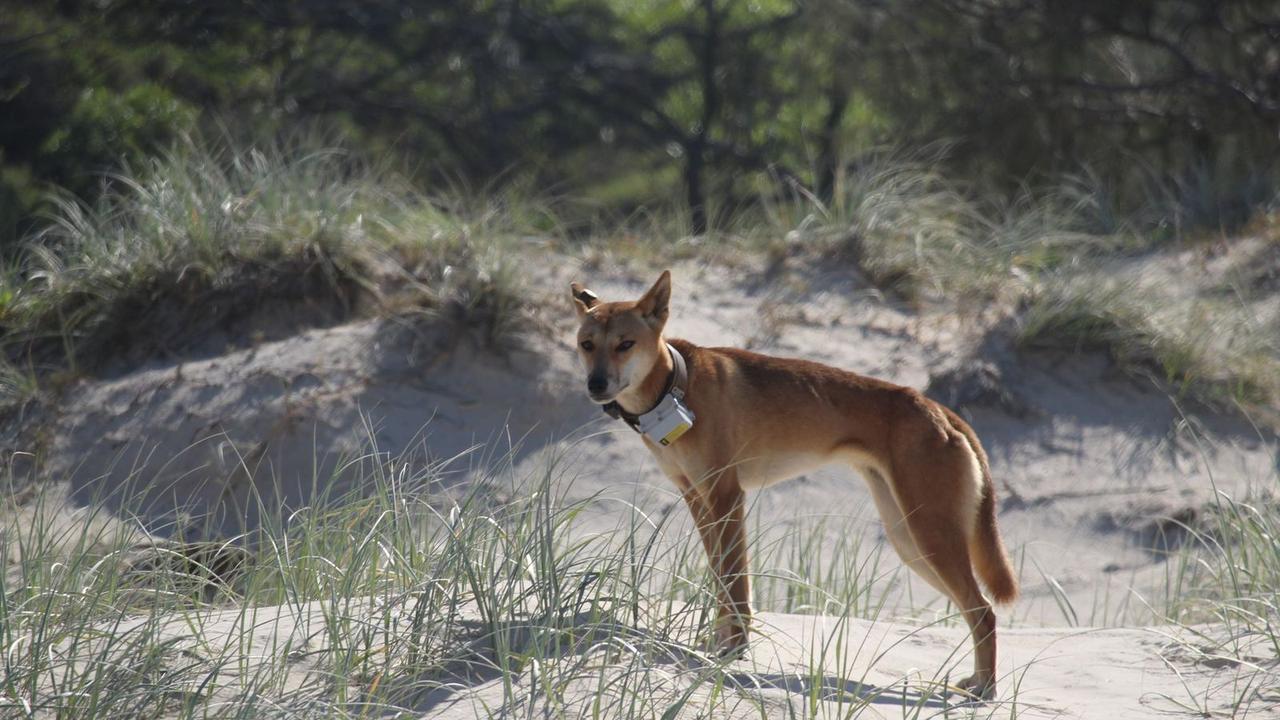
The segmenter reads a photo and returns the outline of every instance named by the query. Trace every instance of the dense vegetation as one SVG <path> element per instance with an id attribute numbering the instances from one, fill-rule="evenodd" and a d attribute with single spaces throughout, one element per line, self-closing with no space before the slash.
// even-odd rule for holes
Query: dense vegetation
<path id="1" fill-rule="evenodd" d="M 111 170 L 141 166 L 143 157 L 192 131 L 261 139 L 306 123 L 343 136 L 356 148 L 400 156 L 420 184 L 460 180 L 476 188 L 523 182 L 585 200 L 574 222 L 626 216 L 637 208 L 664 205 L 685 214 L 694 233 L 724 223 L 729 215 L 784 187 L 827 200 L 871 148 L 948 142 L 954 174 L 985 189 L 1086 171 L 1121 211 L 1148 210 L 1154 199 L 1176 201 L 1177 212 L 1148 213 L 1165 223 L 1231 227 L 1247 219 L 1256 205 L 1273 197 L 1280 146 L 1280 2 L 1252 0 L 1141 0 L 1133 2 L 1038 0 L 463 0 L 448 3 L 339 1 L 194 3 L 177 0 L 8 0 L 0 24 L 0 245 L 36 229 L 47 191 L 56 185 L 90 201 L 100 193 Z"/>
<path id="2" fill-rule="evenodd" d="M 379 284 L 388 262 L 410 286 L 433 288 L 417 305 L 466 308 L 495 337 L 514 291 L 481 290 L 435 271 L 473 265 L 480 245 L 533 234 L 558 240 L 617 234 L 674 256 L 672 241 L 709 232 L 786 254 L 788 242 L 840 256 L 880 289 L 905 299 L 938 298 L 973 307 L 1003 299 L 1022 347 L 1101 347 L 1125 367 L 1215 404 L 1268 406 L 1275 395 L 1279 329 L 1268 308 L 1280 214 L 1280 1 L 1147 0 L 1124 3 L 1041 0 L 468 0 L 450 3 L 323 2 L 27 1 L 5 3 L 0 44 L 0 396 L 28 396 L 50 371 L 87 371 L 122 347 L 183 347 L 181 336 L 148 343 L 128 333 L 142 308 L 219 307 L 232 314 L 266 292 L 311 292 L 316 282 L 345 306 L 354 289 Z M 1169 238 L 1261 236 L 1260 248 L 1242 242 L 1230 273 L 1175 282 L 1138 277 L 1111 260 L 1166 248 Z M 196 328 L 180 314 L 142 326 Z M 498 288 L 507 274 L 476 271 L 475 278 Z"/>

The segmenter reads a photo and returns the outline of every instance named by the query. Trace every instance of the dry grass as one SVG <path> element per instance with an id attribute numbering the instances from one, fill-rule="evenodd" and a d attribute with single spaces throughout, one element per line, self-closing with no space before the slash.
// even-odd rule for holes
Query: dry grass
<path id="1" fill-rule="evenodd" d="M 665 520 L 632 512 L 613 533 L 583 535 L 574 528 L 593 500 L 564 501 L 570 482 L 555 464 L 533 475 L 513 477 L 509 458 L 500 457 L 461 495 L 443 492 L 439 466 L 414 455 L 390 458 L 373 451 L 349 465 L 364 493 L 330 497 L 323 479 L 311 505 L 295 509 L 263 508 L 264 527 L 231 543 L 243 549 L 234 571 L 217 567 L 177 545 L 140 542 L 94 509 L 66 518 L 36 504 L 0 534 L 0 558 L 7 569 L 0 589 L 1 715 L 19 717 L 273 717 L 277 716 L 380 717 L 419 712 L 474 685 L 497 682 L 503 689 L 499 706 L 475 709 L 482 717 L 538 708 L 559 716 L 638 717 L 717 714 L 732 708 L 766 716 L 770 706 L 738 688 L 742 677 L 704 649 L 715 595 L 697 541 L 671 542 Z M 757 586 L 763 609 L 876 615 L 881 603 L 868 592 L 880 556 L 853 545 L 822 565 L 800 537 L 757 548 L 758 566 L 770 569 Z M 840 712 L 852 712 L 869 700 L 851 697 Z M 834 669 L 817 664 L 810 671 L 819 680 Z"/>
<path id="2" fill-rule="evenodd" d="M 444 492 L 439 467 L 414 454 L 392 458 L 373 449 L 348 465 L 363 493 L 336 497 L 324 491 L 335 478 L 318 479 L 316 496 L 303 508 L 262 508 L 263 527 L 217 548 L 145 541 L 99 509 L 63 515 L 37 501 L 0 528 L 0 647 L 0 713 L 6 717 L 204 718 L 313 716 L 392 717 L 417 714 L 480 685 L 501 691 L 489 706 L 473 705 L 478 716 L 502 716 L 534 710 L 555 716 L 634 717 L 716 716 L 729 712 L 769 718 L 778 706 L 750 691 L 771 682 L 722 662 L 705 651 L 715 593 L 695 538 L 675 536 L 665 517 L 630 513 L 612 533 L 581 533 L 575 528 L 594 500 L 567 501 L 571 475 L 555 461 L 533 474 L 513 474 L 511 459 L 493 455 L 465 492 Z M 1280 568 L 1274 548 L 1278 511 L 1274 498 L 1245 501 L 1220 497 L 1211 523 L 1169 561 L 1166 587 L 1141 590 L 1152 620 L 1182 624 L 1166 653 L 1240 666 L 1240 685 L 1216 688 L 1214 697 L 1168 698 L 1172 702 L 1247 708 L 1264 700 L 1280 656 Z M 754 535 L 772 539 L 755 547 L 756 603 L 764 610 L 827 614 L 839 629 L 849 617 L 878 618 L 886 608 L 871 583 L 883 572 L 878 551 L 855 543 L 817 553 L 824 528 L 795 526 L 780 534 L 759 527 Z M 858 686 L 871 669 L 855 644 L 815 650 L 797 682 L 821 688 L 833 677 Z M 788 698 L 810 715 L 857 716 L 875 698 L 802 694 Z M 1008 681 L 1001 704 L 952 707 L 965 718 L 1001 715 L 1018 703 L 1019 683 Z M 903 706 L 904 717 L 933 717 L 938 707 Z"/>
<path id="3" fill-rule="evenodd" d="M 156 353 L 180 353 L 199 338 L 254 313 L 263 303 L 296 304 L 298 321 L 323 324 L 356 312 L 361 301 L 374 298 L 371 311 L 408 311 L 444 314 L 496 343 L 510 330 L 510 320 L 519 313 L 520 275 L 514 268 L 514 250 L 543 218 L 539 209 L 501 197 L 478 201 L 460 196 L 442 200 L 417 193 L 388 169 L 366 164 L 337 149 L 310 149 L 305 143 L 243 150 L 187 142 L 134 173 L 112 177 L 110 189 L 94 207 L 61 197 L 47 229 L 29 241 L 20 262 L 0 274 L 0 318 L 5 364 L 0 385 L 10 398 L 31 393 L 37 380 L 61 369 L 87 373 L 123 354 L 134 362 Z"/>
<path id="4" fill-rule="evenodd" d="M 0 390 L 9 398 L 29 397 L 57 371 L 87 372 L 125 352 L 131 362 L 156 353 L 180 353 L 204 334 L 231 325 L 263 303 L 297 304 L 300 321 L 324 324 L 361 311 L 424 316 L 475 332 L 491 345 L 510 334 L 525 305 L 521 266 L 563 229 L 548 205 L 515 191 L 496 194 L 454 188 L 440 197 L 423 196 L 388 170 L 335 150 L 315 150 L 303 142 L 249 150 L 186 143 L 131 175 L 114 178 L 112 188 L 95 208 L 62 199 L 48 229 L 30 243 L 21 262 L 0 272 L 0 326 L 4 332 Z M 915 305 L 938 304 L 1014 315 L 1021 347 L 1103 350 L 1128 370 L 1153 378 L 1174 393 L 1220 406 L 1264 407 L 1278 398 L 1280 320 L 1258 316 L 1251 296 L 1234 303 L 1190 269 L 1160 286 L 1118 276 L 1140 256 L 1159 257 L 1166 218 L 1122 219 L 1095 178 L 1083 175 L 1042 191 L 1027 190 L 1003 205 L 977 200 L 940 173 L 936 148 L 917 153 L 873 153 L 842 179 L 836 197 L 828 204 L 798 192 L 785 199 L 763 193 L 758 204 L 725 215 L 723 228 L 711 237 L 692 237 L 680 212 L 642 213 L 593 230 L 590 242 L 575 244 L 586 263 L 667 262 L 686 256 L 731 263 L 749 253 L 784 259 L 793 247 L 817 248 L 825 260 L 854 264 L 873 286 Z M 1181 223 L 1191 216 L 1168 203 L 1172 190 L 1152 201 Z"/>
<path id="5" fill-rule="evenodd" d="M 936 156 L 887 154 L 874 156 L 844 180 L 843 192 L 828 205 L 807 196 L 770 206 L 771 225 L 799 245 L 821 249 L 825 263 L 834 258 L 855 264 L 871 284 L 912 305 L 938 305 L 953 310 L 978 309 L 989 316 L 1012 316 L 1019 347 L 1101 351 L 1110 354 L 1125 370 L 1153 380 L 1179 398 L 1190 398 L 1220 408 L 1264 411 L 1280 398 L 1280 318 L 1267 315 L 1257 301 L 1267 293 L 1223 292 L 1222 282 L 1191 262 L 1157 279 L 1138 281 L 1137 268 L 1176 253 L 1187 244 L 1164 242 L 1160 219 L 1121 220 L 1094 181 L 1085 175 L 1044 191 L 1025 191 L 1004 206 L 978 202 L 936 172 Z M 1267 270 L 1255 268 L 1250 276 L 1249 287 L 1265 286 Z"/>

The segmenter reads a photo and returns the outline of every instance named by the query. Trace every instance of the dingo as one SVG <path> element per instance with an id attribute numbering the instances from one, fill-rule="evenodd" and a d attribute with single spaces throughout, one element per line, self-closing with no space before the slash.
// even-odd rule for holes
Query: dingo
<path id="1" fill-rule="evenodd" d="M 660 467 L 680 489 L 694 519 L 719 586 L 715 644 L 722 653 L 737 652 L 746 646 L 751 614 L 744 521 L 744 491 L 760 488 L 833 462 L 849 464 L 866 478 L 890 541 L 904 562 L 963 611 L 975 645 L 975 672 L 958 686 L 982 699 L 995 696 L 996 619 L 974 576 L 980 577 L 997 603 L 1010 603 L 1017 597 L 1017 583 L 997 528 L 994 490 L 986 455 L 972 429 L 952 411 L 912 389 L 805 360 L 776 358 L 732 348 L 703 348 L 683 340 L 664 340 L 671 290 L 670 272 L 666 273 L 637 301 L 603 302 L 577 282 L 570 286 L 580 325 L 577 337 L 578 352 L 587 372 L 589 398 L 639 431 Z"/>

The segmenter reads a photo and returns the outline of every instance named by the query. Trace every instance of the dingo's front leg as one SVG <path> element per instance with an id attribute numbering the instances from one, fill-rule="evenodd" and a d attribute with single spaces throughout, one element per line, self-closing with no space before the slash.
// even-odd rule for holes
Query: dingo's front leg
<path id="1" fill-rule="evenodd" d="M 717 617 L 715 627 L 715 647 L 720 654 L 729 655 L 743 650 L 747 644 L 751 617 L 749 576 L 745 526 L 745 495 L 737 484 L 736 471 L 722 471 L 707 487 L 694 486 L 685 476 L 675 477 L 698 528 L 716 585 L 717 601 Z"/>
<path id="2" fill-rule="evenodd" d="M 716 632 L 717 647 L 722 655 L 737 653 L 746 648 L 752 612 L 750 604 L 750 581 L 748 571 L 748 557 L 745 527 L 745 494 L 738 488 L 735 476 L 729 479 L 733 486 L 732 491 L 713 492 L 710 502 L 717 545 L 717 557 L 712 559 L 712 567 L 717 573 L 721 598 Z"/>

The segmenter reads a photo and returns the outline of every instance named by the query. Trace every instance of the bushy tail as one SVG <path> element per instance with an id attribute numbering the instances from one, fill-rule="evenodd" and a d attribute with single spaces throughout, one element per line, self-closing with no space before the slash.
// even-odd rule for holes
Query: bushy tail
<path id="1" fill-rule="evenodd" d="M 1017 599 L 1019 592 L 1016 576 L 997 527 L 995 491 L 987 457 L 972 429 L 959 418 L 949 412 L 952 423 L 965 437 L 977 458 L 982 474 L 982 496 L 978 509 L 976 530 L 970 542 L 971 559 L 978 576 L 986 587 L 997 604 L 1009 604 Z"/>
<path id="2" fill-rule="evenodd" d="M 986 586 L 996 604 L 1008 604 L 1017 599 L 1019 591 L 1017 580 L 1011 563 L 996 524 L 996 511 L 994 487 L 986 461 L 980 454 L 980 463 L 984 474 L 983 495 L 979 507 L 976 532 L 973 538 L 971 550 L 972 561 L 979 577 Z"/>

